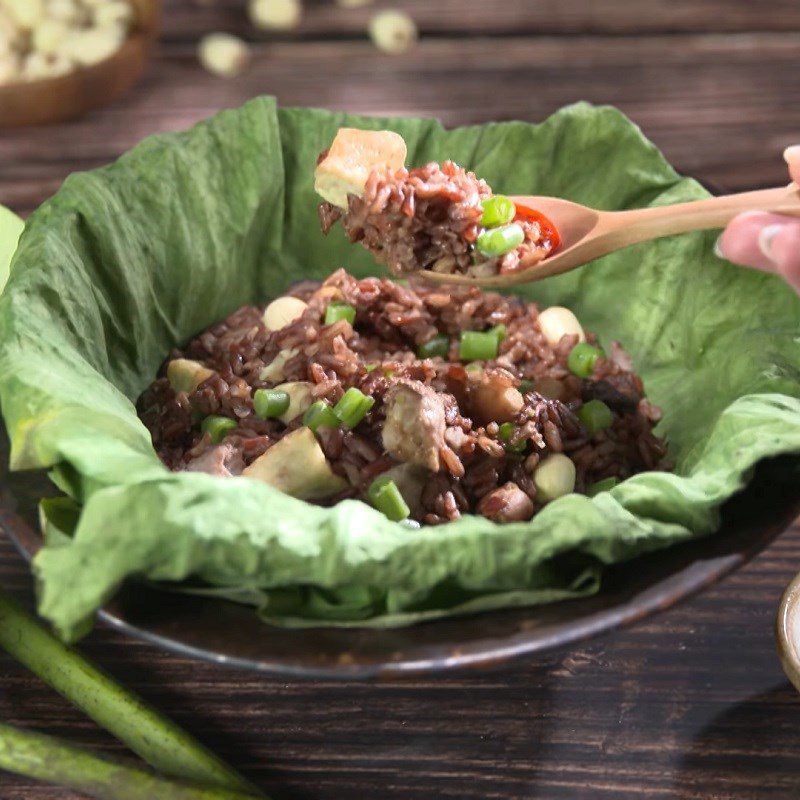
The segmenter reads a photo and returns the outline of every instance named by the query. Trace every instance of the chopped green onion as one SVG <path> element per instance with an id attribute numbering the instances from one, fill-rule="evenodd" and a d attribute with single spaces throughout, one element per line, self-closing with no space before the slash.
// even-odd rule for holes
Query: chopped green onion
<path id="1" fill-rule="evenodd" d="M 423 359 L 439 356 L 445 359 L 449 353 L 450 341 L 449 337 L 444 334 L 437 334 L 427 341 L 418 346 L 417 351 L 418 358 Z"/>
<path id="2" fill-rule="evenodd" d="M 521 379 L 518 389 L 523 394 L 530 392 L 534 389 L 534 381 L 527 379 Z"/>
<path id="3" fill-rule="evenodd" d="M 370 373 L 374 371 L 380 365 L 377 363 L 373 363 L 369 364 L 366 364 L 364 368 L 367 373 Z"/>
<path id="4" fill-rule="evenodd" d="M 507 333 L 507 326 L 503 324 L 499 324 L 492 327 L 488 332 L 493 334 L 497 339 L 499 344 L 505 338 Z"/>
<path id="5" fill-rule="evenodd" d="M 620 481 L 615 477 L 609 477 L 595 483 L 588 487 L 587 492 L 588 496 L 593 497 L 602 492 L 609 491 L 617 485 Z"/>
<path id="6" fill-rule="evenodd" d="M 476 241 L 476 248 L 483 256 L 491 258 L 501 256 L 517 247 L 523 243 L 525 236 L 523 229 L 519 224 L 515 223 L 501 227 L 484 230 L 478 237 Z"/>
<path id="7" fill-rule="evenodd" d="M 354 323 L 356 315 L 356 309 L 352 306 L 348 304 L 336 302 L 332 302 L 328 306 L 326 310 L 324 322 L 325 325 L 331 325 L 343 319 L 348 321 L 351 325 Z"/>
<path id="8" fill-rule="evenodd" d="M 389 519 L 398 522 L 407 518 L 410 514 L 410 510 L 394 481 L 385 476 L 380 476 L 372 482 L 367 491 L 367 496 L 372 505 Z"/>
<path id="9" fill-rule="evenodd" d="M 523 440 L 511 445 L 511 439 L 517 428 L 512 422 L 504 422 L 499 427 L 498 437 L 504 444 L 507 451 L 515 453 L 523 453 L 527 448 L 527 441 Z"/>
<path id="10" fill-rule="evenodd" d="M 489 360 L 497 357 L 499 345 L 498 337 L 492 332 L 462 331 L 460 341 L 460 357 L 461 361 Z"/>
<path id="11" fill-rule="evenodd" d="M 607 405 L 599 400 L 593 399 L 583 405 L 577 410 L 576 415 L 589 433 L 592 435 L 611 426 L 613 422 L 613 414 Z"/>
<path id="12" fill-rule="evenodd" d="M 596 361 L 603 356 L 603 351 L 599 348 L 585 342 L 580 342 L 573 347 L 569 354 L 567 361 L 567 366 L 574 375 L 583 378 L 590 376 L 593 372 Z"/>
<path id="13" fill-rule="evenodd" d="M 483 371 L 483 367 L 481 363 L 473 362 L 465 366 L 465 371 L 472 373 L 479 373 Z"/>
<path id="14" fill-rule="evenodd" d="M 256 415 L 264 419 L 279 417 L 286 412 L 290 404 L 290 398 L 287 392 L 278 390 L 264 389 L 259 389 L 254 393 L 253 400 L 254 408 Z"/>
<path id="15" fill-rule="evenodd" d="M 305 412 L 303 418 L 303 424 L 315 432 L 319 427 L 334 428 L 339 426 L 340 420 L 328 404 L 321 400 L 313 403 Z"/>
<path id="16" fill-rule="evenodd" d="M 238 427 L 238 423 L 232 419 L 223 416 L 213 415 L 205 417 L 201 424 L 202 433 L 206 433 L 210 436 L 212 443 L 217 444 L 221 442 L 230 431 Z"/>
<path id="17" fill-rule="evenodd" d="M 333 412 L 344 425 L 349 428 L 355 428 L 364 418 L 374 404 L 374 398 L 366 395 L 356 388 L 352 387 L 346 391 L 342 397 L 333 408 Z"/>
<path id="18" fill-rule="evenodd" d="M 513 201 L 509 198 L 503 195 L 494 195 L 482 201 L 483 215 L 481 219 L 480 224 L 485 227 L 494 227 L 510 223 L 514 218 L 516 214 L 516 207 Z"/>

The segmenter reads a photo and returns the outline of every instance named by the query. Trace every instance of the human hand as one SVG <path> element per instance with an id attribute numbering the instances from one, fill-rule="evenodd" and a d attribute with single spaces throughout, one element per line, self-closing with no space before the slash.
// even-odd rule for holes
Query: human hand
<path id="1" fill-rule="evenodd" d="M 758 211 L 751 211 L 739 215 L 731 221 L 716 243 L 715 251 L 718 256 L 738 264 L 782 275 L 795 290 L 800 294 L 800 219 Z M 800 144 L 785 149 L 784 157 L 787 162 L 791 179 L 800 186 Z"/>

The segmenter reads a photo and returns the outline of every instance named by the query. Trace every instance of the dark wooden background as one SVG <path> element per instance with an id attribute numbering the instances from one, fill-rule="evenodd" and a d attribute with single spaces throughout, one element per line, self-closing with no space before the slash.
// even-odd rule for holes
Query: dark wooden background
<path id="1" fill-rule="evenodd" d="M 796 798 L 800 792 L 800 700 L 781 672 L 773 647 L 772 619 L 782 589 L 800 567 L 800 526 L 723 585 L 651 621 L 574 649 L 550 654 L 495 674 L 472 673 L 400 683 L 368 684 L 288 683 L 183 660 L 99 629 L 83 645 L 87 653 L 252 776 L 278 800 L 390 800 L 560 798 L 575 800 L 678 797 L 682 800 Z M 538 120 L 563 104 L 580 99 L 616 104 L 637 121 L 679 169 L 730 191 L 774 184 L 786 179 L 779 151 L 800 139 L 800 4 L 792 0 L 396 0 L 416 16 L 424 37 L 414 52 L 394 59 L 376 53 L 362 34 L 371 9 L 344 11 L 323 0 L 309 4 L 306 19 L 295 36 L 254 35 L 239 1 L 167 0 L 162 45 L 146 78 L 128 98 L 77 123 L 0 134 L 0 202 L 27 214 L 56 189 L 67 173 L 107 163 L 149 133 L 185 127 L 222 107 L 234 106 L 259 93 L 274 93 L 283 104 L 316 105 L 366 112 L 436 115 L 449 124 L 511 118 Z M 0 718 L 115 753 L 119 746 L 8 659 L 0 659 Z M 255 40 L 255 61 L 250 72 L 229 83 L 202 73 L 193 54 L 201 31 L 228 29 Z M 0 797 L 12 800 L 73 800 L 70 794 L 0 775 Z M 7 543 L 0 543 L 0 582 L 27 598 L 31 584 L 25 566 Z"/>

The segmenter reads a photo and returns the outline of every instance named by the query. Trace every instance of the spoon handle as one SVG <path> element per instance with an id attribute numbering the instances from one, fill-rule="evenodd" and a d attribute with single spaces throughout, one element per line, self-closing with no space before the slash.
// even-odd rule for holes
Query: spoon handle
<path id="1" fill-rule="evenodd" d="M 793 183 L 787 186 L 728 195 L 697 201 L 666 206 L 609 213 L 607 217 L 609 226 L 626 245 L 655 238 L 697 230 L 722 228 L 742 211 L 756 210 L 800 217 L 800 189 Z"/>

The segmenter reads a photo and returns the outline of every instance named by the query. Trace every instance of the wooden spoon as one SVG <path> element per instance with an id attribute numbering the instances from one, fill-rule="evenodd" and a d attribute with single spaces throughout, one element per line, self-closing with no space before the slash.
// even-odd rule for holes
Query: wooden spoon
<path id="1" fill-rule="evenodd" d="M 783 187 L 747 192 L 680 204 L 613 212 L 596 210 L 570 201 L 552 197 L 525 196 L 512 198 L 517 204 L 540 211 L 551 220 L 559 232 L 562 240 L 560 247 L 554 254 L 525 269 L 512 273 L 479 278 L 461 274 L 449 274 L 421 271 L 417 274 L 430 282 L 500 288 L 539 280 L 569 271 L 617 250 L 645 241 L 696 230 L 723 228 L 735 215 L 748 210 L 758 210 L 800 217 L 800 189 L 793 183 Z"/>

